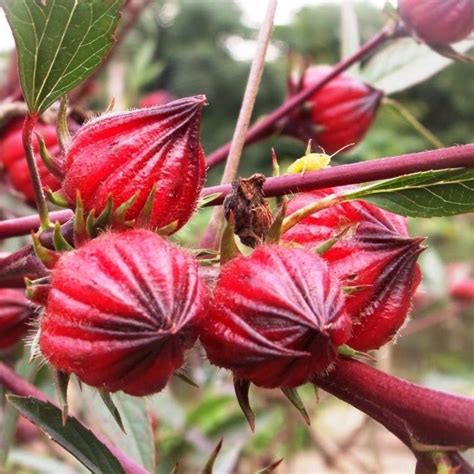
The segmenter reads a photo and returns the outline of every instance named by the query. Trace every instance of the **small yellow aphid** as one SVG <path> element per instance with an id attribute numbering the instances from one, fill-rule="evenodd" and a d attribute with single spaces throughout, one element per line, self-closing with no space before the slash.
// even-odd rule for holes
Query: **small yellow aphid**
<path id="1" fill-rule="evenodd" d="M 316 171 L 326 167 L 330 164 L 331 156 L 323 153 L 310 153 L 294 161 L 288 168 L 287 172 L 291 174 L 295 174 L 304 173 L 307 171 Z"/>
<path id="2" fill-rule="evenodd" d="M 350 144 L 345 146 L 338 150 L 332 155 L 328 155 L 325 153 L 311 153 L 311 139 L 309 142 L 304 156 L 296 160 L 288 167 L 287 172 L 290 174 L 303 174 L 308 171 L 317 171 L 324 168 L 330 166 L 331 158 L 341 151 L 346 148 L 354 144 Z"/>

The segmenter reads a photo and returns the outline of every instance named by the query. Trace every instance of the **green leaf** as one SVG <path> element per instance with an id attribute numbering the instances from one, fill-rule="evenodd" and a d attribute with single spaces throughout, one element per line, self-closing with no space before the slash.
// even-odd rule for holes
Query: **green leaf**
<path id="1" fill-rule="evenodd" d="M 32 397 L 22 397 L 11 395 L 8 398 L 9 402 L 15 406 L 20 413 L 40 428 L 53 440 L 69 452 L 94 473 L 124 473 L 122 466 L 105 445 L 100 441 L 96 437 L 90 430 L 86 428 L 75 418 L 69 417 L 64 427 L 62 424 L 62 415 L 60 410 L 50 403 L 41 401 Z"/>
<path id="2" fill-rule="evenodd" d="M 353 0 L 347 0 L 342 2 L 340 7 L 341 19 L 341 59 L 345 59 L 357 51 L 360 47 L 360 39 L 357 15 L 355 10 L 355 6 Z M 349 71 L 353 74 L 358 75 L 360 71 L 360 67 L 358 63 L 350 67 Z"/>
<path id="3" fill-rule="evenodd" d="M 440 55 L 424 44 L 417 43 L 412 38 L 401 38 L 394 41 L 370 59 L 362 71 L 362 78 L 375 87 L 382 90 L 388 95 L 408 88 L 431 77 L 452 63 L 452 59 Z M 474 46 L 474 40 L 466 40 L 455 45 L 456 51 L 464 53 Z"/>
<path id="4" fill-rule="evenodd" d="M 52 457 L 48 457 L 44 455 L 33 453 L 31 447 L 25 446 L 25 449 L 12 449 L 9 458 L 9 465 L 13 465 L 17 467 L 17 472 L 25 472 L 39 474 L 49 474 L 53 473 L 70 474 L 74 474 L 89 473 L 90 471 L 84 468 L 79 464 L 72 466 L 70 461 L 69 464 L 57 460 Z M 6 472 L 13 472 L 11 469 Z M 21 467 L 27 469 L 18 469 Z"/>
<path id="5" fill-rule="evenodd" d="M 13 444 L 18 420 L 18 411 L 11 405 L 6 405 L 3 410 L 3 417 L 2 422 L 0 425 L 0 466 L 4 466 L 8 458 L 9 451 Z M 23 378 L 29 382 L 33 381 L 38 370 L 38 365 L 36 361 L 32 363 L 29 362 L 29 352 L 25 350 L 21 358 L 17 363 L 14 370 Z M 0 399 L 0 403 L 4 400 Z"/>
<path id="6" fill-rule="evenodd" d="M 119 412 L 126 434 L 119 427 L 112 413 L 104 408 L 103 400 L 96 389 L 84 385 L 81 396 L 87 409 L 86 414 L 87 424 L 100 427 L 100 432 L 113 441 L 115 446 L 127 455 L 145 467 L 147 471 L 154 472 L 155 456 L 153 436 L 147 411 L 146 399 L 128 396 L 122 393 L 111 394 L 111 401 Z"/>
<path id="7" fill-rule="evenodd" d="M 151 428 L 151 424 L 146 405 L 146 400 L 142 398 L 132 397 L 120 392 L 112 395 L 115 404 L 120 413 L 127 435 L 123 437 L 124 443 L 128 448 L 124 451 L 140 463 L 150 472 L 155 472 L 155 446 L 153 434 Z"/>
<path id="8" fill-rule="evenodd" d="M 403 176 L 381 182 L 351 191 L 346 194 L 348 200 L 361 199 L 369 201 L 384 209 L 404 216 L 417 217 L 431 217 L 450 216 L 474 211 L 474 168 L 464 168 L 422 172 Z"/>
<path id="9" fill-rule="evenodd" d="M 31 112 L 42 113 L 56 100 L 84 80 L 104 59 L 114 42 L 113 36 L 119 17 L 118 13 L 123 0 L 48 0 L 43 2 L 30 0 L 2 0 L 2 5 L 13 33 L 17 49 L 20 80 L 25 99 Z"/>

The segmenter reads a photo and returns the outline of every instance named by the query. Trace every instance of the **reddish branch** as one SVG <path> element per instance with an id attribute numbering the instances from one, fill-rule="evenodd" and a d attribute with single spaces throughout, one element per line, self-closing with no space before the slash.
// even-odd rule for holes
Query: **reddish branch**
<path id="1" fill-rule="evenodd" d="M 445 447 L 449 454 L 451 461 L 462 466 L 458 473 L 474 472 L 455 451 L 466 446 L 474 446 L 474 400 L 472 399 L 426 388 L 384 373 L 360 362 L 348 359 L 339 359 L 335 369 L 328 374 L 315 377 L 315 383 L 323 389 L 364 412 L 383 425 L 412 450 L 419 461 L 432 470 L 433 464 L 430 451 L 441 451 L 441 446 Z M 414 444 L 425 445 L 426 450 L 417 450 Z"/>
<path id="2" fill-rule="evenodd" d="M 0 222 L 0 239 L 25 235 L 29 234 L 31 232 L 35 232 L 39 229 L 40 223 L 38 214 L 24 217 L 11 219 Z M 73 216 L 73 212 L 69 210 L 50 212 L 50 220 L 54 223 L 57 221 L 62 224 L 68 220 Z"/>
<path id="3" fill-rule="evenodd" d="M 27 277 L 31 279 L 40 278 L 47 275 L 46 269 L 36 256 L 31 245 L 28 245 L 15 252 L 7 256 L 0 259 L 0 287 L 12 288 L 13 287 L 24 287 L 24 278 Z"/>
<path id="4" fill-rule="evenodd" d="M 328 74 L 309 88 L 303 90 L 299 93 L 285 101 L 282 105 L 266 116 L 254 124 L 248 131 L 245 142 L 246 145 L 253 143 L 270 135 L 273 131 L 278 122 L 304 103 L 308 98 L 321 89 L 329 82 L 354 64 L 365 58 L 395 34 L 395 23 L 389 22 L 382 30 L 352 55 L 336 64 Z M 209 167 L 213 167 L 226 159 L 229 152 L 231 144 L 227 143 L 208 156 L 206 163 Z"/>
<path id="5" fill-rule="evenodd" d="M 474 167 L 474 143 L 459 146 L 408 154 L 387 158 L 331 167 L 317 171 L 300 174 L 285 175 L 273 178 L 268 178 L 264 186 L 265 195 L 269 197 L 336 186 L 340 186 L 385 179 L 422 171 L 461 167 Z M 39 216 L 29 216 L 24 218 L 11 219 L 0 222 L 0 239 L 27 234 L 38 229 L 39 225 Z M 203 189 L 201 198 L 219 192 L 220 196 L 206 205 L 220 205 L 231 189 L 230 185 L 219 185 Z M 66 222 L 72 215 L 70 211 L 60 211 L 49 215 L 52 221 Z"/>
<path id="6" fill-rule="evenodd" d="M 39 116 L 37 112 L 33 112 L 26 116 L 23 124 L 22 135 L 24 151 L 32 185 L 34 190 L 35 199 L 41 225 L 45 230 L 48 226 L 49 222 L 48 209 L 39 173 L 33 148 L 32 138 L 35 126 L 38 122 Z"/>
<path id="7" fill-rule="evenodd" d="M 269 197 L 336 186 L 341 186 L 391 178 L 411 173 L 432 170 L 461 167 L 474 167 L 474 143 L 465 145 L 414 153 L 345 165 L 341 165 L 303 174 L 297 174 L 285 175 L 273 178 L 268 178 L 264 186 L 265 195 Z M 220 205 L 224 198 L 229 192 L 231 188 L 228 184 L 211 187 L 205 188 L 202 193 L 202 197 L 208 196 L 215 193 L 220 193 L 219 197 L 207 205 Z"/>
<path id="8" fill-rule="evenodd" d="M 24 278 L 27 277 L 32 280 L 43 277 L 48 275 L 46 268 L 36 256 L 32 245 L 30 244 L 23 247 L 17 251 L 0 258 L 0 288 L 12 288 L 16 287 L 21 288 L 25 286 Z M 69 220 L 61 226 L 61 232 L 64 238 L 72 245 L 73 243 L 73 221 Z M 41 245 L 54 250 L 53 237 L 53 230 L 48 230 L 41 233 L 40 238 Z"/>
<path id="9" fill-rule="evenodd" d="M 10 368 L 0 361 L 0 386 L 4 387 L 10 392 L 16 395 L 27 397 L 33 397 L 45 402 L 48 402 L 56 406 L 54 402 L 50 399 L 42 392 L 37 388 L 22 378 Z M 127 474 L 147 474 L 147 471 L 133 460 L 126 455 L 120 450 L 114 446 L 107 440 L 97 435 L 94 435 L 107 447 L 120 463 Z"/>

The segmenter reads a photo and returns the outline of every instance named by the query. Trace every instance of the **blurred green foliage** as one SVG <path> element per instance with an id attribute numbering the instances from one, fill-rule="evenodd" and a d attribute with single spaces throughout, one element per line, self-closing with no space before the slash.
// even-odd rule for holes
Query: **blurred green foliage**
<path id="1" fill-rule="evenodd" d="M 203 114 L 202 137 L 207 154 L 231 139 L 249 71 L 249 62 L 235 59 L 235 46 L 256 39 L 256 28 L 243 23 L 243 14 L 233 0 L 156 0 L 148 9 L 117 55 L 127 66 L 126 99 L 129 107 L 136 106 L 140 97 L 153 90 L 165 89 L 177 96 L 206 94 L 209 104 Z M 237 458 L 241 457 L 240 472 L 254 472 L 281 457 L 291 460 L 292 455 L 303 450 L 324 454 L 317 427 L 306 428 L 295 410 L 278 391 L 251 389 L 251 401 L 257 417 L 257 432 L 252 436 L 233 396 L 229 374 L 203 366 L 200 353 L 196 360 L 189 360 L 189 367 L 201 389 L 183 387 L 182 381 L 175 381 L 162 393 L 147 400 L 156 420 L 158 473 L 170 473 L 176 462 L 180 462 L 180 472 L 198 472 L 221 436 L 225 438 L 224 448 L 217 462 L 216 472 L 233 472 Z M 415 334 L 402 337 L 394 350 L 394 365 L 391 371 L 421 381 L 427 376 L 438 377 L 444 382 L 454 379 L 452 390 L 467 391 L 472 385 L 474 316 L 472 307 L 462 307 L 448 299 L 445 279 L 433 284 L 427 277 L 425 291 L 435 300 L 415 311 L 414 321 L 436 312 L 452 314 L 452 319 Z M 286 24 L 275 28 L 272 42 L 278 53 L 266 66 L 254 113 L 254 120 L 278 106 L 285 98 L 287 54 L 290 50 L 305 55 L 317 63 L 338 62 L 340 45 L 339 6 L 332 4 L 304 7 Z M 472 100 L 472 82 L 474 65 L 454 64 L 429 80 L 395 96 L 418 117 L 417 118 L 447 145 L 474 142 L 474 104 Z M 459 216 L 451 219 L 414 220 L 411 224 L 412 234 L 429 235 L 432 257 L 422 264 L 425 274 L 444 272 L 444 262 L 471 260 L 474 254 L 473 216 Z M 338 155 L 335 162 L 350 162 L 422 150 L 431 147 L 391 109 L 382 108 L 364 142 L 351 153 Z M 304 152 L 305 144 L 286 138 L 274 137 L 244 150 L 240 172 L 244 176 L 256 171 L 271 174 L 270 146 L 276 148 L 282 169 Z M 357 2 L 357 12 L 362 39 L 367 40 L 384 22 L 382 14 L 372 4 Z M 182 243 L 195 244 L 209 217 L 209 209 L 197 214 L 175 238 Z M 312 419 L 334 406 L 334 401 L 326 399 L 317 407 L 312 387 L 304 386 L 300 392 Z M 222 169 L 218 167 L 209 174 L 208 184 L 217 183 Z M 15 451 L 15 459 L 28 473 L 26 457 Z M 440 261 L 439 269 L 433 262 Z"/>
<path id="2" fill-rule="evenodd" d="M 144 18 L 140 41 L 156 41 L 154 59 L 163 65 L 162 73 L 153 81 L 148 83 L 144 92 L 164 88 L 178 96 L 205 93 L 210 105 L 204 110 L 202 135 L 205 151 L 209 153 L 231 139 L 249 69 L 249 62 L 235 60 L 229 39 L 237 37 L 243 42 L 256 38 L 256 30 L 242 23 L 242 15 L 235 3 L 227 0 L 221 9 L 212 0 L 176 0 L 155 4 L 155 15 Z M 304 7 L 285 25 L 275 27 L 272 44 L 279 50 L 276 58 L 267 63 L 254 112 L 254 120 L 278 106 L 285 97 L 287 58 L 289 50 L 304 55 L 316 63 L 335 63 L 340 58 L 340 7 L 334 3 Z M 474 142 L 474 107 L 472 101 L 472 82 L 466 79 L 474 76 L 474 65 L 454 64 L 427 81 L 395 95 L 421 122 L 447 145 Z M 473 343 L 472 312 L 468 307 L 455 317 L 461 329 L 453 322 L 436 326 L 424 332 L 402 338 L 396 347 L 394 372 L 418 379 L 429 373 L 459 374 L 463 378 L 473 360 L 469 351 Z M 257 397 L 255 403 L 272 412 L 267 431 L 259 431 L 244 452 L 250 455 L 268 457 L 269 462 L 280 456 L 287 456 L 314 445 L 308 430 L 299 421 L 290 407 Z M 337 156 L 336 162 L 351 162 L 411 152 L 431 148 L 429 144 L 391 109 L 382 107 L 373 126 L 363 143 L 351 153 Z M 412 233 L 430 236 L 432 251 L 446 261 L 463 260 L 474 252 L 472 227 L 474 220 L 470 215 L 452 219 L 415 220 L 412 224 Z M 305 144 L 286 138 L 275 137 L 244 150 L 240 171 L 243 176 L 256 171 L 270 172 L 270 147 L 275 146 L 283 168 L 304 152 Z M 232 438 L 234 421 L 239 422 L 232 405 L 224 405 L 226 398 L 217 403 L 213 394 L 203 403 L 210 408 L 201 413 L 202 404 L 190 416 L 203 416 L 206 421 L 197 423 L 204 432 L 216 439 L 225 427 L 226 437 Z M 358 2 L 356 6 L 362 40 L 368 40 L 383 25 L 384 17 L 372 4 Z M 186 241 L 192 240 L 205 225 L 208 213 L 201 212 L 179 236 Z M 216 168 L 209 177 L 209 184 L 217 183 L 221 168 Z M 439 295 L 446 311 L 455 311 L 446 296 Z M 224 412 L 227 417 L 228 427 L 220 417 Z M 287 423 L 296 417 L 296 425 Z"/>
<path id="3" fill-rule="evenodd" d="M 161 64 L 161 72 L 154 80 L 148 81 L 142 92 L 165 88 L 177 96 L 206 93 L 209 105 L 204 111 L 202 134 L 205 151 L 209 153 L 231 139 L 249 69 L 249 62 L 235 59 L 235 46 L 256 38 L 256 29 L 242 23 L 243 17 L 238 5 L 231 0 L 222 3 L 206 0 L 169 0 L 154 3 L 153 10 L 144 15 L 140 29 L 129 38 L 125 55 L 130 55 L 150 44 L 154 45 L 154 64 Z M 254 112 L 254 120 L 278 106 L 285 99 L 287 56 L 289 50 L 304 55 L 315 63 L 335 63 L 339 60 L 340 40 L 340 7 L 333 2 L 316 6 L 306 6 L 296 13 L 286 25 L 276 26 L 273 36 L 273 44 L 278 52 L 275 58 L 267 63 Z M 472 81 L 467 80 L 474 77 L 474 64 L 453 64 L 431 79 L 395 95 L 426 126 L 447 145 L 474 142 L 474 107 L 468 97 L 472 97 Z M 352 152 L 338 157 L 336 161 L 349 162 L 422 150 L 431 147 L 395 111 L 382 107 L 374 124 L 363 143 Z M 251 146 L 245 150 L 241 168 L 242 176 L 257 170 L 270 172 L 270 146 L 274 146 L 282 160 L 288 162 L 302 154 L 305 144 L 286 138 L 273 138 L 266 143 Z M 376 33 L 385 20 L 383 14 L 373 4 L 358 2 L 356 8 L 362 40 L 366 40 Z M 209 184 L 218 182 L 220 167 L 209 175 Z"/>

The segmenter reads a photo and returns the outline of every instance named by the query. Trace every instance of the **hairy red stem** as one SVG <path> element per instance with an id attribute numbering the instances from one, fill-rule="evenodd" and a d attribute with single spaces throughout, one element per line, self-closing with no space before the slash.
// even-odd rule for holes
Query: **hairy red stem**
<path id="1" fill-rule="evenodd" d="M 367 414 L 386 427 L 411 449 L 420 461 L 429 466 L 433 463 L 428 452 L 417 451 L 413 445 L 413 441 L 426 445 L 444 446 L 448 448 L 467 446 L 474 446 L 474 400 L 464 397 L 426 388 L 392 376 L 355 360 L 341 358 L 337 361 L 335 369 L 324 375 L 317 376 L 314 381 L 318 386 Z M 470 472 L 466 464 L 461 472 Z M 460 458 L 455 457 L 454 462 L 462 463 Z"/>
<path id="2" fill-rule="evenodd" d="M 27 245 L 17 251 L 0 259 L 0 287 L 24 287 L 24 276 L 33 279 L 40 278 L 47 275 L 47 270 L 41 262 L 36 256 L 31 245 Z"/>
<path id="3" fill-rule="evenodd" d="M 406 174 L 424 171 L 461 167 L 474 167 L 474 144 L 469 144 L 391 157 L 345 165 L 341 165 L 303 174 L 284 175 L 267 179 L 264 186 L 265 193 L 268 197 L 313 190 L 392 178 Z M 39 218 L 37 215 L 24 218 L 15 218 L 0 222 L 0 239 L 27 234 L 37 229 L 39 225 Z M 231 190 L 231 185 L 219 185 L 206 188 L 201 192 L 201 198 L 216 193 L 221 195 L 205 206 L 221 205 L 225 197 Z M 52 222 L 58 221 L 63 223 L 69 220 L 72 215 L 71 211 L 66 210 L 50 213 Z"/>
<path id="4" fill-rule="evenodd" d="M 24 278 L 27 277 L 32 280 L 43 277 L 48 275 L 48 271 L 35 254 L 32 244 L 28 244 L 15 252 L 0 258 L 0 288 L 23 288 L 25 284 Z M 61 235 L 73 246 L 73 222 L 71 218 L 61 226 Z M 41 245 L 54 250 L 53 235 L 53 230 L 48 230 L 42 232 L 39 238 Z"/>
<path id="5" fill-rule="evenodd" d="M 40 226 L 40 220 L 38 214 L 29 216 L 11 219 L 0 222 L 0 239 L 25 235 L 38 230 Z M 73 216 L 73 212 L 68 209 L 66 210 L 58 211 L 49 213 L 50 219 L 53 223 L 57 221 L 62 224 L 69 220 Z"/>
<path id="6" fill-rule="evenodd" d="M 25 284 L 24 278 L 27 277 L 32 280 L 43 277 L 48 275 L 48 271 L 35 254 L 32 244 L 28 244 L 15 252 L 0 258 L 0 288 L 23 288 Z M 61 234 L 72 246 L 74 242 L 73 233 L 73 222 L 71 218 L 61 226 Z M 48 230 L 42 232 L 39 238 L 41 245 L 54 250 L 53 235 L 53 230 Z"/>
<path id="7" fill-rule="evenodd" d="M 267 179 L 264 185 L 265 195 L 269 197 L 330 187 L 347 185 L 392 178 L 406 174 L 424 171 L 461 167 L 474 167 L 474 143 L 446 148 L 414 153 L 345 165 L 341 165 L 303 174 L 290 174 Z M 201 196 L 203 197 L 220 192 L 220 196 L 207 205 L 220 205 L 231 189 L 231 185 L 219 185 L 203 189 Z"/>
<path id="8" fill-rule="evenodd" d="M 474 167 L 474 143 L 446 148 L 414 153 L 345 165 L 341 165 L 303 174 L 292 174 L 267 179 L 264 186 L 265 195 L 270 197 L 337 186 L 347 185 L 392 178 L 406 174 L 424 171 L 461 167 Z M 0 222 L 0 239 L 17 236 L 24 235 L 37 230 L 40 224 L 38 215 L 11 219 Z M 231 190 L 231 185 L 219 185 L 206 188 L 201 192 L 201 198 L 216 193 L 221 195 L 205 206 L 221 205 L 225 197 Z M 72 218 L 72 211 L 66 210 L 54 212 L 50 214 L 52 222 L 58 221 L 64 223 Z"/>
<path id="9" fill-rule="evenodd" d="M 48 210 L 36 161 L 32 143 L 32 137 L 35 126 L 38 122 L 39 116 L 37 112 L 33 112 L 26 116 L 23 125 L 22 136 L 25 155 L 30 176 L 34 191 L 36 204 L 38 210 L 41 227 L 45 229 L 49 227 L 49 221 Z"/>
<path id="10" fill-rule="evenodd" d="M 56 406 L 56 404 L 37 388 L 22 378 L 13 370 L 0 361 L 0 385 L 4 387 L 13 394 L 26 397 L 33 397 L 42 401 L 51 403 Z M 127 474 L 149 474 L 146 470 L 126 455 L 120 450 L 114 446 L 107 440 L 96 434 L 94 435 L 107 447 L 120 463 Z"/>
<path id="11" fill-rule="evenodd" d="M 361 47 L 360 49 L 350 56 L 336 64 L 327 75 L 313 85 L 285 101 L 282 105 L 269 114 L 262 118 L 251 127 L 246 134 L 245 145 L 253 143 L 269 135 L 279 121 L 305 102 L 307 99 L 325 86 L 329 82 L 354 64 L 363 59 L 381 45 L 394 34 L 394 25 L 390 22 L 376 35 Z M 227 143 L 209 155 L 206 161 L 207 166 L 211 168 L 226 159 L 229 152 L 231 144 Z"/>

